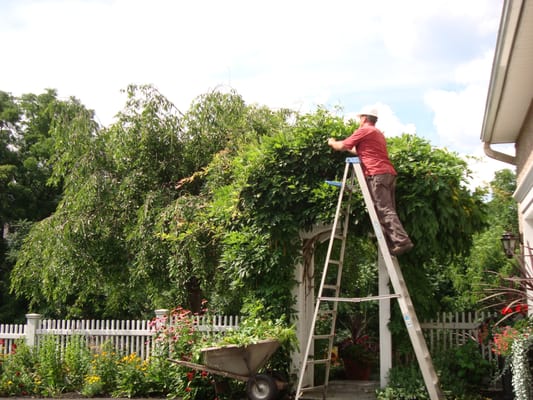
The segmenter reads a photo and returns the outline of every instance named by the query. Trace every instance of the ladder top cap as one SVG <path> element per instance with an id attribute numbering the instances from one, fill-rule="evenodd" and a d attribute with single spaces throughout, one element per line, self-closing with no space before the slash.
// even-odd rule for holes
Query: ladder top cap
<path id="1" fill-rule="evenodd" d="M 342 186 L 342 183 L 337 181 L 332 181 L 326 180 L 325 182 L 330 185 L 340 187 Z"/>
<path id="2" fill-rule="evenodd" d="M 359 157 L 350 157 L 346 158 L 346 163 L 360 163 L 360 161 Z"/>

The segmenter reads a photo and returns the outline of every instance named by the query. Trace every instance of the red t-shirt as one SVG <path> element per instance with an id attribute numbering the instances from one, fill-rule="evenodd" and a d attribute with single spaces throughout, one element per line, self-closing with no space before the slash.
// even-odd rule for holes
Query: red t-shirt
<path id="1" fill-rule="evenodd" d="M 364 125 L 358 129 L 350 136 L 343 140 L 343 144 L 347 149 L 351 149 L 355 146 L 358 156 L 360 159 L 365 176 L 371 176 L 381 174 L 390 174 L 397 175 L 395 170 L 389 159 L 387 149 L 386 140 L 382 132 L 374 126 L 370 125 Z"/>

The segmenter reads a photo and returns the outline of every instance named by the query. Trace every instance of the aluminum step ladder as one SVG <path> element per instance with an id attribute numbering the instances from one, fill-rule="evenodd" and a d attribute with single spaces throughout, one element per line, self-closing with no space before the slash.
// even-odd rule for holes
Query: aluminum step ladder
<path id="1" fill-rule="evenodd" d="M 354 303 L 381 300 L 388 298 L 397 298 L 404 321 L 412 344 L 431 400 L 444 400 L 444 395 L 441 391 L 439 381 L 407 288 L 396 257 L 391 255 L 379 221 L 369 189 L 358 157 L 347 157 L 342 182 L 334 182 L 328 181 L 328 183 L 340 187 L 340 191 L 320 285 L 317 296 L 314 313 L 301 365 L 295 399 L 306 399 L 305 394 L 312 391 L 315 399 L 317 391 L 322 392 L 322 398 L 326 399 L 330 371 L 336 320 L 339 302 L 350 302 Z M 363 195 L 366 207 L 369 214 L 380 251 L 385 263 L 394 294 L 388 295 L 353 298 L 340 297 L 340 291 L 350 211 L 350 203 L 353 193 L 356 189 L 356 180 Z M 305 373 L 308 367 L 321 364 L 325 366 L 325 373 L 324 384 L 310 387 L 303 387 Z M 318 341 L 327 345 L 327 353 L 321 356 L 314 357 L 311 350 Z M 317 320 L 323 329 L 325 320 L 330 325 L 325 334 L 316 334 Z M 336 274 L 329 271 L 336 268 Z"/>

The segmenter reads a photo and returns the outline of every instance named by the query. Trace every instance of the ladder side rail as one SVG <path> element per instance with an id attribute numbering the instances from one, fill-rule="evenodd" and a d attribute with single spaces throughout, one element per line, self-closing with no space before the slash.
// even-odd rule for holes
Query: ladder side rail
<path id="1" fill-rule="evenodd" d="M 343 239 L 341 244 L 339 260 L 340 262 L 340 271 L 337 275 L 337 279 L 336 284 L 337 289 L 336 296 L 339 297 L 339 290 L 341 286 L 342 277 L 341 273 L 344 265 L 345 252 L 348 233 L 349 227 L 349 223 L 351 208 L 351 202 L 353 190 L 349 190 L 349 194 L 346 200 L 342 199 L 340 200 L 346 202 L 344 221 L 342 229 L 342 237 Z M 348 171 L 346 172 L 343 181 L 343 191 L 345 190 Z M 354 173 L 351 179 L 351 186 L 352 188 L 356 177 Z M 349 165 L 350 164 L 346 163 L 346 170 L 349 169 Z M 337 306 L 337 303 L 334 304 Z"/>
<path id="2" fill-rule="evenodd" d="M 309 358 L 311 346 L 313 343 L 313 335 L 315 330 L 316 322 L 320 308 L 320 299 L 323 295 L 322 291 L 325 284 L 330 259 L 335 239 L 339 217 L 341 213 L 344 194 L 349 168 L 349 164 L 347 163 L 344 170 L 342 183 L 338 199 L 334 221 L 332 227 L 323 273 L 321 278 L 321 282 L 313 316 L 305 349 L 301 362 L 298 382 L 295 400 L 299 399 L 302 391 L 303 382 Z"/>
<path id="3" fill-rule="evenodd" d="M 324 398 L 326 395 L 329 382 L 329 376 L 331 368 L 331 356 L 333 349 L 339 300 L 342 277 L 344 266 L 345 252 L 349 227 L 350 214 L 351 210 L 351 202 L 353 190 L 349 189 L 347 198 L 344 198 L 348 178 L 353 189 L 356 177 L 353 173 L 350 179 L 349 163 L 346 163 L 346 173 L 342 183 L 343 198 L 341 198 L 341 202 L 347 205 L 343 207 L 344 217 L 342 231 L 342 239 L 339 251 L 339 263 L 337 271 L 335 295 L 333 299 L 329 299 L 333 307 L 333 312 L 327 351 L 328 362 L 326 364 L 323 392 Z M 324 299 L 322 290 L 320 301 Z M 338 205 L 339 217 L 341 204 Z"/>
<path id="4" fill-rule="evenodd" d="M 425 340 L 420 329 L 420 326 L 404 280 L 396 258 L 394 263 L 383 233 L 365 177 L 358 159 L 352 162 L 352 164 L 364 197 L 366 207 L 371 219 L 372 224 L 377 238 L 379 247 L 385 261 L 389 275 L 390 280 L 395 292 L 401 294 L 401 296 L 398 301 L 406 327 L 415 351 L 426 386 L 431 399 L 436 400 L 445 399 L 439 388 L 438 381 Z"/>
<path id="5" fill-rule="evenodd" d="M 403 294 L 399 301 L 400 307 L 407 330 L 412 344 L 431 400 L 440 400 L 445 398 L 440 388 L 438 378 L 432 362 L 431 355 L 428 348 L 415 311 L 414 306 L 409 295 Z M 390 261 L 396 271 L 396 284 L 393 280 L 391 275 L 391 285 L 395 288 L 395 292 L 401 290 L 405 293 L 407 290 L 406 285 L 397 260 L 389 256 Z M 387 255 L 385 257 L 386 262 L 387 264 Z M 403 287 L 406 289 L 398 289 Z"/>

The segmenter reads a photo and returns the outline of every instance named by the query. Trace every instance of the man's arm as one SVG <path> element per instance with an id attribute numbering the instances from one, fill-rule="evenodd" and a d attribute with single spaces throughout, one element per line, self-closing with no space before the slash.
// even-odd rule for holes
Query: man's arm
<path id="1" fill-rule="evenodd" d="M 328 138 L 328 144 L 333 150 L 338 151 L 347 151 L 355 155 L 357 155 L 355 148 L 349 149 L 345 147 L 343 141 L 336 140 L 332 138 Z"/>

